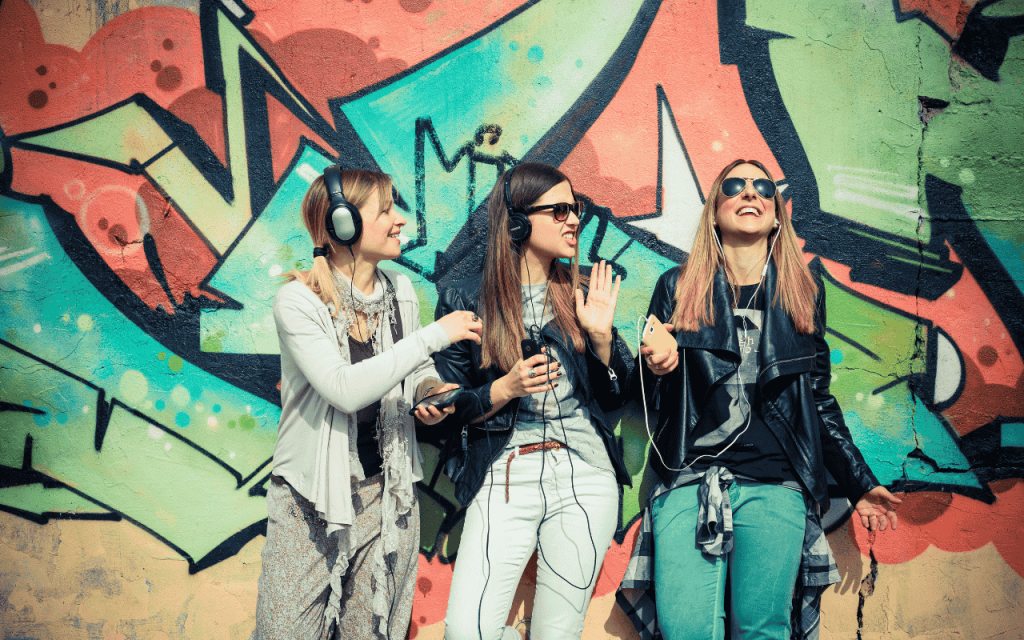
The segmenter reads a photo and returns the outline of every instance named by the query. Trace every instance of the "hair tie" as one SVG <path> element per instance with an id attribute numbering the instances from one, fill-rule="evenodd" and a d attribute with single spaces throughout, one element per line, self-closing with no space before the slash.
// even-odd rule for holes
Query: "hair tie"
<path id="1" fill-rule="evenodd" d="M 317 257 L 322 257 L 327 258 L 329 254 L 329 246 L 325 246 L 321 247 L 314 247 L 313 251 L 313 255 L 314 259 Z"/>

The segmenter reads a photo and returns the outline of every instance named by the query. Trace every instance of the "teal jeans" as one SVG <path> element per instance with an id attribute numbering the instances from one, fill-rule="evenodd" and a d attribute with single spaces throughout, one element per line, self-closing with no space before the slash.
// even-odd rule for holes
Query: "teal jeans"
<path id="1" fill-rule="evenodd" d="M 734 547 L 726 556 L 713 556 L 703 553 L 696 543 L 696 524 L 698 512 L 697 483 L 681 487 L 662 495 L 652 503 L 654 539 L 654 577 L 659 627 L 666 640 L 721 640 L 725 635 L 725 607 L 727 575 L 729 579 L 729 591 L 731 640 L 765 639 L 790 640 L 792 597 L 801 558 L 807 509 L 802 494 L 790 488 L 753 482 L 733 482 L 728 490 L 733 513 Z"/>

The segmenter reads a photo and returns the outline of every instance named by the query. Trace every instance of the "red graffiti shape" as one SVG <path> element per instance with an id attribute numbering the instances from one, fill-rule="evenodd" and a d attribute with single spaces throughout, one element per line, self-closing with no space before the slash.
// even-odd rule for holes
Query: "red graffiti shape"
<path id="1" fill-rule="evenodd" d="M 940 34 L 947 40 L 952 41 L 959 37 L 964 27 L 968 14 L 973 6 L 977 4 L 977 0 L 899 0 L 899 10 L 905 13 L 919 12 L 938 28 Z"/>
<path id="2" fill-rule="evenodd" d="M 429 561 L 421 554 L 419 555 L 417 588 L 415 593 L 413 611 L 413 627 L 411 627 L 409 636 L 410 640 L 416 636 L 415 626 L 429 626 L 444 620 L 452 579 L 453 565 L 441 563 L 436 557 Z"/>
<path id="3" fill-rule="evenodd" d="M 165 108 L 181 95 L 205 83 L 198 15 L 186 10 L 161 7 L 151 7 L 128 12 L 109 22 L 96 32 L 80 53 L 66 46 L 45 43 L 37 14 L 25 0 L 5 0 L 0 6 L 0 59 L 19 62 L 0 66 L 0 126 L 6 136 L 64 124 L 125 100 L 136 93 L 144 93 Z M 154 71 L 153 62 L 159 62 L 160 70 Z M 168 40 L 173 43 L 169 50 L 165 44 Z"/>
<path id="4" fill-rule="evenodd" d="M 914 559 L 930 546 L 949 552 L 964 552 L 976 550 L 989 543 L 994 545 L 1006 563 L 1019 575 L 1024 576 L 1024 546 L 1019 543 L 1019 523 L 1024 521 L 1024 481 L 1016 478 L 989 483 L 997 501 L 990 505 L 955 494 L 914 493 L 903 495 L 903 503 L 898 509 L 899 523 L 898 530 L 875 534 L 873 542 L 869 532 L 856 522 L 850 527 L 857 545 L 866 556 L 871 549 L 877 561 L 886 564 L 901 564 Z"/>

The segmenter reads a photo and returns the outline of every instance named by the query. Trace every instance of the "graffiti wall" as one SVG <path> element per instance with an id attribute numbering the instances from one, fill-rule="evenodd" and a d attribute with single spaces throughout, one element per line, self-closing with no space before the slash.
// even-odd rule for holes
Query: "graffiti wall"
<path id="1" fill-rule="evenodd" d="M 735 157 L 762 158 L 778 177 L 807 257 L 825 266 L 834 390 L 856 441 L 880 481 L 903 495 L 898 531 L 874 537 L 849 520 L 849 504 L 836 494 L 826 522 L 844 580 L 824 596 L 823 631 L 828 638 L 1017 638 L 1024 634 L 1024 545 L 1024 206 L 1024 4 L 1016 0 L 369 0 L 272 2 L 268 0 L 3 0 L 0 7 L 0 626 L 3 638 L 247 638 L 253 626 L 259 556 L 266 528 L 265 494 L 280 408 L 278 344 L 270 304 L 282 273 L 311 264 L 310 246 L 297 213 L 303 193 L 328 163 L 391 173 L 410 240 L 397 264 L 418 286 L 424 322 L 431 320 L 438 287 L 480 269 L 483 201 L 502 170 L 533 159 L 561 166 L 586 204 L 581 233 L 582 263 L 609 260 L 624 280 L 616 325 L 630 337 L 656 278 L 688 253 L 704 194 L 720 168 Z M 420 570 L 410 638 L 440 638 L 463 513 L 437 463 L 437 436 L 424 433 Z M 620 492 L 621 522 L 595 590 L 584 638 L 636 637 L 612 596 L 630 553 L 650 481 L 642 413 L 631 405 L 615 418 L 634 483 Z M 527 569 L 509 619 L 530 617 L 533 568 Z"/>

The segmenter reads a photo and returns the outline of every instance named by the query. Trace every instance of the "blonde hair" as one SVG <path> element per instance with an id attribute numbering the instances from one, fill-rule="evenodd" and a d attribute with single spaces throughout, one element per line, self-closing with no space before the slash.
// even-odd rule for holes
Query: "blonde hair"
<path id="1" fill-rule="evenodd" d="M 391 177 L 386 174 L 361 170 L 343 170 L 341 174 L 342 187 L 346 200 L 359 210 L 364 219 L 374 212 L 365 211 L 364 207 L 375 192 L 378 196 L 382 212 L 390 209 L 393 203 Z M 301 207 L 302 219 L 315 247 L 325 247 L 331 255 L 344 248 L 328 236 L 325 219 L 330 201 L 322 174 L 313 181 L 303 199 Z M 325 303 L 334 305 L 332 315 L 336 316 L 339 310 L 339 301 L 344 298 L 340 295 L 332 270 L 332 265 L 326 256 L 315 256 L 311 270 L 305 271 L 294 270 L 283 275 L 284 283 L 299 279 Z"/>
<path id="2" fill-rule="evenodd" d="M 682 264 L 676 288 L 676 305 L 671 321 L 680 331 L 697 331 L 702 326 L 709 326 L 715 323 L 712 285 L 715 273 L 723 267 L 723 261 L 714 236 L 717 232 L 714 223 L 721 183 L 732 169 L 743 164 L 757 166 L 772 180 L 769 170 L 760 161 L 736 159 L 725 167 L 713 182 L 699 221 L 696 235 L 688 259 Z M 780 225 L 776 231 L 779 237 L 771 257 L 778 272 L 777 285 L 772 305 L 780 304 L 793 321 L 799 333 L 811 334 L 815 329 L 815 304 L 818 288 L 806 263 L 791 221 L 786 212 L 781 192 L 777 190 L 773 200 L 776 219 Z"/>
<path id="3" fill-rule="evenodd" d="M 521 342 L 526 336 L 523 320 L 521 266 L 523 255 L 514 245 L 509 232 L 508 210 L 504 197 L 504 184 L 510 169 L 500 176 L 492 190 L 488 202 L 488 233 L 480 295 L 479 313 L 483 319 L 482 350 L 482 367 L 487 368 L 494 365 L 507 372 L 522 358 Z M 581 354 L 585 348 L 584 334 L 575 313 L 575 290 L 580 287 L 582 279 L 578 267 L 578 245 L 575 256 L 568 266 L 558 260 L 554 261 L 549 277 L 546 298 L 551 300 L 555 322 L 568 342 Z M 527 208 L 556 185 L 570 180 L 555 167 L 539 163 L 523 163 L 514 167 L 510 187 L 512 205 L 518 209 Z"/>

